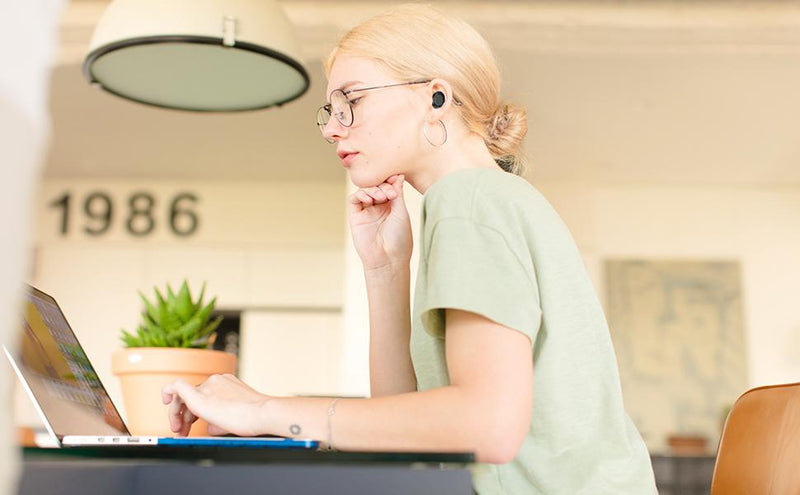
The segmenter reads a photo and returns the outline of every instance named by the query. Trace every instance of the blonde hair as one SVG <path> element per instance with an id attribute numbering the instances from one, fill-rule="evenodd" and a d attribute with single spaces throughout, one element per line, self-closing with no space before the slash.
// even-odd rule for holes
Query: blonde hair
<path id="1" fill-rule="evenodd" d="M 487 42 L 477 31 L 464 21 L 446 14 L 430 6 L 421 4 L 403 4 L 369 19 L 346 33 L 328 57 L 324 68 L 328 75 L 337 57 L 342 55 L 366 57 L 376 60 L 399 79 L 411 81 L 420 79 L 441 78 L 449 82 L 453 89 L 453 97 L 462 104 L 456 107 L 468 129 L 482 137 L 488 149 L 503 170 L 520 175 L 522 171 L 520 146 L 527 130 L 525 109 L 499 101 L 500 76 L 496 60 Z"/>

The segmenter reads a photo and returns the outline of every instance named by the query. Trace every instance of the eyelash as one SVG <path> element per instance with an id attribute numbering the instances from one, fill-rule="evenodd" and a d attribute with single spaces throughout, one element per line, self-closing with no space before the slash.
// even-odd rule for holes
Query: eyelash
<path id="1" fill-rule="evenodd" d="M 358 97 L 349 100 L 351 105 L 355 105 L 364 97 Z"/>

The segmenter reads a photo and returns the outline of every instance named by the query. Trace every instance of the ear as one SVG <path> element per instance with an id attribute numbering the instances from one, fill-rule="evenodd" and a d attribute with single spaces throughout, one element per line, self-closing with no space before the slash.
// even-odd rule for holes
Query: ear
<path id="1" fill-rule="evenodd" d="M 428 85 L 427 90 L 429 110 L 428 113 L 428 121 L 433 122 L 441 120 L 450 109 L 453 101 L 452 87 L 448 82 L 442 79 L 434 78 Z"/>

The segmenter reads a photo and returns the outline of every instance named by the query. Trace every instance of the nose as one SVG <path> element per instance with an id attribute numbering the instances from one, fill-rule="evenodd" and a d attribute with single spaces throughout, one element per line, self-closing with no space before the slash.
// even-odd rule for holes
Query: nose
<path id="1" fill-rule="evenodd" d="M 322 135 L 328 142 L 333 143 L 341 139 L 346 131 L 346 127 L 345 127 L 335 118 L 331 118 L 322 128 Z"/>

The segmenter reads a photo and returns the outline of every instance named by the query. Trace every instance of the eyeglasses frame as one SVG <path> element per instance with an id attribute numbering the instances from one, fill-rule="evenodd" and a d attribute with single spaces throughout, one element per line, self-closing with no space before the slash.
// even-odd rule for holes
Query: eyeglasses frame
<path id="1" fill-rule="evenodd" d="M 344 96 L 347 103 L 350 114 L 350 123 L 346 124 L 339 118 L 335 117 L 340 124 L 345 127 L 351 127 L 354 122 L 354 117 L 352 104 L 348 96 L 352 93 L 399 86 L 422 84 L 429 83 L 433 79 L 423 79 L 409 82 L 395 83 L 374 86 L 363 88 L 355 88 L 347 90 L 337 89 L 331 90 L 330 96 L 339 91 Z M 331 103 L 327 103 L 319 107 L 317 111 L 317 124 L 324 137 L 324 128 L 330 121 L 333 116 Z M 328 120 L 322 125 L 319 115 L 324 110 L 328 115 Z M 453 97 L 453 102 L 460 107 L 461 102 L 457 99 Z M 332 144 L 335 141 L 326 137 L 325 140 Z"/>
<path id="2" fill-rule="evenodd" d="M 351 114 L 350 124 L 346 124 L 336 116 L 336 120 L 345 127 L 350 127 L 353 123 L 353 115 L 352 104 L 348 96 L 353 93 L 385 88 L 409 85 L 421 84 L 431 82 L 430 78 L 423 80 L 417 80 L 409 82 L 395 83 L 374 86 L 363 88 L 355 88 L 347 90 L 335 89 L 330 93 L 331 97 L 334 93 L 339 92 L 344 96 Z M 333 116 L 331 103 L 327 103 L 318 108 L 317 115 L 323 110 L 327 113 L 329 118 Z M 322 124 L 320 123 L 320 119 L 319 118 L 317 124 L 321 129 L 328 123 Z"/>

